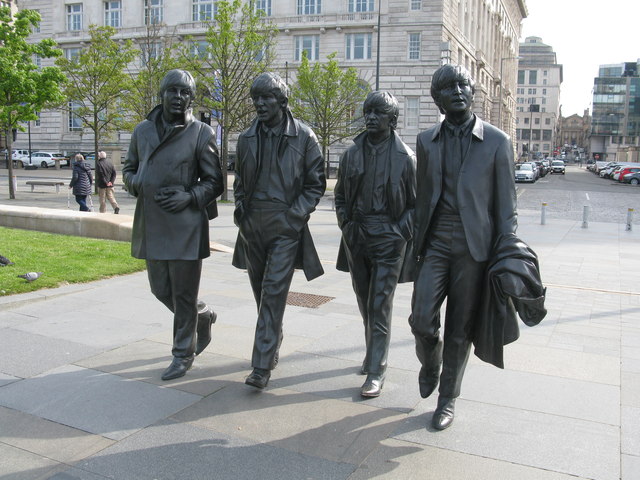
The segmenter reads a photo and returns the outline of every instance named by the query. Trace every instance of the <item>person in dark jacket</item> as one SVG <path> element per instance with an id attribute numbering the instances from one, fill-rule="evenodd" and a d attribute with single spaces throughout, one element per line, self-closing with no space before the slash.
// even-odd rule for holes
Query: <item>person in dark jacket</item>
<path id="1" fill-rule="evenodd" d="M 288 87 L 281 77 L 273 73 L 263 73 L 255 79 L 250 90 L 257 117 L 251 126 L 239 136 L 234 187 L 235 204 L 234 219 L 239 231 L 233 258 L 234 267 L 247 270 L 258 309 L 258 314 L 252 358 L 253 371 L 245 380 L 246 384 L 260 389 L 265 388 L 279 358 L 279 349 L 282 338 L 282 324 L 287 297 L 295 268 L 302 268 L 308 280 L 318 277 L 324 272 L 310 234 L 308 221 L 326 188 L 323 159 L 316 136 L 310 128 L 293 117 L 288 107 Z"/>
<path id="2" fill-rule="evenodd" d="M 114 195 L 114 185 L 116 177 L 116 170 L 112 162 L 108 160 L 105 152 L 101 150 L 98 154 L 96 164 L 96 180 L 99 196 L 99 209 L 100 213 L 106 213 L 106 200 L 108 200 L 114 210 L 115 215 L 119 213 L 120 209 Z"/>
<path id="3" fill-rule="evenodd" d="M 85 162 L 82 154 L 77 154 L 75 157 L 75 161 L 73 166 L 72 177 L 69 187 L 72 191 L 79 206 L 79 211 L 91 211 L 86 202 L 87 196 L 92 194 L 93 177 L 90 166 Z"/>
<path id="4" fill-rule="evenodd" d="M 431 94 L 445 120 L 417 136 L 417 189 L 414 242 L 417 259 L 410 325 L 416 341 L 416 353 L 422 365 L 418 378 L 421 397 L 426 398 L 439 386 L 439 398 L 432 420 L 433 428 L 441 430 L 450 426 L 454 418 L 455 401 L 460 394 L 461 383 L 470 351 L 473 332 L 481 306 L 484 279 L 494 242 L 499 236 L 515 233 L 517 225 L 513 151 L 512 142 L 505 133 L 477 117 L 471 110 L 476 84 L 463 66 L 447 64 L 436 70 L 432 78 Z M 446 297 L 447 301 L 443 339 L 440 338 L 440 309 Z"/>
<path id="5" fill-rule="evenodd" d="M 352 146 L 342 155 L 335 190 L 335 203 L 338 222 L 342 235 L 336 269 L 351 272 L 352 283 L 364 324 L 366 353 L 360 373 L 368 375 L 359 393 L 364 397 L 376 397 L 380 395 L 384 382 L 389 345 L 394 293 L 398 282 L 411 280 L 400 276 L 406 260 L 411 261 L 405 254 L 413 233 L 413 215 L 416 191 L 415 160 L 413 152 L 395 133 L 399 112 L 398 102 L 394 96 L 385 91 L 375 91 L 368 95 L 363 106 L 366 131 L 356 137 Z"/>
<path id="6" fill-rule="evenodd" d="M 168 72 L 161 81 L 160 92 L 162 103 L 154 108 L 143 122 L 135 127 L 123 168 L 123 179 L 128 191 L 137 198 L 132 235 L 132 256 L 145 259 L 152 293 L 173 313 L 173 360 L 161 377 L 166 380 L 182 377 L 191 368 L 195 356 L 203 351 L 211 341 L 211 324 L 215 322 L 217 316 L 205 303 L 197 301 L 203 259 L 210 255 L 209 220 L 217 215 L 215 200 L 223 191 L 223 183 L 214 130 L 209 126 L 195 119 L 190 108 L 196 91 L 195 81 L 189 72 L 175 69 Z"/>

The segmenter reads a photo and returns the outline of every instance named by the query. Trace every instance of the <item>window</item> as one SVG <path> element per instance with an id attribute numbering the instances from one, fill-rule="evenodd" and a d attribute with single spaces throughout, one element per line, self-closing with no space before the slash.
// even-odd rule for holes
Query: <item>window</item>
<path id="1" fill-rule="evenodd" d="M 70 48 L 65 48 L 64 50 L 65 58 L 70 61 L 73 61 L 80 53 L 80 48 L 76 47 L 72 47 Z"/>
<path id="2" fill-rule="evenodd" d="M 295 36 L 295 60 L 298 61 L 302 60 L 303 51 L 307 53 L 307 58 L 311 61 L 317 61 L 319 58 L 319 45 L 320 35 L 305 35 L 303 36 Z"/>
<path id="3" fill-rule="evenodd" d="M 199 41 L 195 41 L 191 43 L 190 51 L 192 56 L 195 57 L 205 58 L 207 55 L 207 48 L 208 42 L 205 40 L 201 40 Z"/>
<path id="4" fill-rule="evenodd" d="M 412 127 L 418 127 L 419 121 L 419 97 L 406 97 L 405 110 L 405 127 L 409 128 Z"/>
<path id="5" fill-rule="evenodd" d="M 346 59 L 350 60 L 371 59 L 372 33 L 357 33 L 355 34 L 349 34 L 345 35 L 346 41 Z"/>
<path id="6" fill-rule="evenodd" d="M 70 4 L 66 6 L 67 20 L 67 31 L 75 31 L 82 30 L 82 4 Z"/>
<path id="7" fill-rule="evenodd" d="M 32 33 L 36 34 L 40 33 L 40 22 L 38 22 L 38 24 L 34 26 L 32 26 Z M 33 10 L 39 14 L 41 12 L 38 10 Z"/>
<path id="8" fill-rule="evenodd" d="M 256 12 L 260 12 L 259 11 L 263 12 L 265 16 L 271 16 L 271 0 L 255 0 L 254 7 Z"/>
<path id="9" fill-rule="evenodd" d="M 157 24 L 163 22 L 163 0 L 145 0 L 145 24 L 148 25 Z"/>
<path id="10" fill-rule="evenodd" d="M 525 84 L 525 71 L 523 70 L 519 70 L 518 73 L 518 77 L 517 81 L 518 85 L 522 85 Z"/>
<path id="11" fill-rule="evenodd" d="M 80 118 L 76 113 L 82 105 L 76 102 L 68 102 L 68 125 L 69 131 L 78 131 L 82 130 L 82 122 Z"/>
<path id="12" fill-rule="evenodd" d="M 537 84 L 537 72 L 536 70 L 532 70 L 530 71 L 529 72 L 529 84 L 533 85 Z"/>
<path id="13" fill-rule="evenodd" d="M 36 66 L 38 70 L 41 70 L 42 66 L 42 58 L 40 55 L 36 54 L 34 54 L 33 57 L 33 62 L 35 66 Z"/>
<path id="14" fill-rule="evenodd" d="M 547 94 L 547 89 L 545 88 L 542 89 L 542 94 L 545 95 Z"/>
<path id="15" fill-rule="evenodd" d="M 422 9 L 422 0 L 410 0 L 410 10 L 413 11 L 418 11 Z"/>
<path id="16" fill-rule="evenodd" d="M 408 58 L 411 60 L 419 60 L 420 58 L 421 42 L 420 33 L 410 33 L 408 41 Z"/>
<path id="17" fill-rule="evenodd" d="M 546 118 L 545 121 L 545 125 L 549 125 L 551 124 L 551 120 L 550 118 Z"/>
<path id="18" fill-rule="evenodd" d="M 118 28 L 122 26 L 121 20 L 122 8 L 120 0 L 113 1 L 104 2 L 104 25 L 113 27 Z"/>
<path id="19" fill-rule="evenodd" d="M 157 59 L 161 57 L 163 51 L 161 42 L 148 42 L 150 43 L 145 43 L 140 46 L 140 56 L 141 66 L 148 65 L 151 60 Z"/>
<path id="20" fill-rule="evenodd" d="M 217 0 L 193 0 L 192 17 L 192 21 L 208 21 L 212 20 L 217 12 Z"/>
<path id="21" fill-rule="evenodd" d="M 349 0 L 349 13 L 358 12 L 372 12 L 374 9 L 374 0 Z"/>
<path id="22" fill-rule="evenodd" d="M 41 112 L 35 112 L 36 116 L 35 122 L 34 122 L 36 127 L 42 126 L 41 125 Z"/>
<path id="23" fill-rule="evenodd" d="M 321 6 L 322 0 L 297 0 L 297 15 L 310 15 L 321 14 Z"/>

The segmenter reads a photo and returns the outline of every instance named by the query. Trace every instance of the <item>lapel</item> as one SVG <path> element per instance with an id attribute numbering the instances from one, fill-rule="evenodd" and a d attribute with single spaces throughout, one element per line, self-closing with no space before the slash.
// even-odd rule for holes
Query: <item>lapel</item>
<path id="1" fill-rule="evenodd" d="M 405 150 L 401 148 L 401 143 L 395 131 L 393 131 L 390 141 L 389 150 L 389 172 L 387 181 L 390 186 L 396 185 L 400 183 L 400 180 L 405 167 L 405 161 L 394 161 L 393 159 L 400 156 L 406 156 L 407 154 Z"/>
<path id="2" fill-rule="evenodd" d="M 350 194 L 347 196 L 348 200 L 348 211 L 353 211 L 357 195 L 360 190 L 364 174 L 364 162 L 366 131 L 353 138 L 357 147 L 355 155 L 351 156 L 350 163 L 347 173 L 348 180 L 346 183 L 346 187 L 350 190 Z"/>
<path id="3" fill-rule="evenodd" d="M 429 162 L 433 164 L 433 178 L 434 194 L 439 198 L 442 188 L 443 178 L 442 171 L 443 173 L 444 150 L 444 143 L 440 137 L 443 126 L 442 122 L 435 127 L 431 137 L 434 148 L 429 149 L 434 158 Z M 422 173 L 426 175 L 426 172 Z"/>

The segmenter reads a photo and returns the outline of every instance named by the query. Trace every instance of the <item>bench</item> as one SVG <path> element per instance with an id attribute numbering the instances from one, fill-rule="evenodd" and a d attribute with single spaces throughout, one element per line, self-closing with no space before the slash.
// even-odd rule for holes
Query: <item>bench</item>
<path id="1" fill-rule="evenodd" d="M 31 192 L 33 192 L 36 185 L 41 186 L 55 186 L 56 188 L 56 192 L 59 193 L 60 191 L 60 186 L 66 185 L 65 184 L 65 182 L 61 181 L 34 180 L 33 180 L 28 180 L 30 181 L 26 181 L 26 185 L 30 185 L 31 187 Z"/>

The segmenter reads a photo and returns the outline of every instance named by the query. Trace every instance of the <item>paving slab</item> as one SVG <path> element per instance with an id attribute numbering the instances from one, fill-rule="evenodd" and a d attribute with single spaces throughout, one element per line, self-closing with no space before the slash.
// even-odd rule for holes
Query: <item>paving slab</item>
<path id="1" fill-rule="evenodd" d="M 176 423 L 167 421 L 139 432 L 85 461 L 80 462 L 76 467 L 85 471 L 102 475 L 115 480 L 132 480 L 176 479 L 205 480 L 218 479 L 251 480 L 266 479 L 297 480 L 303 479 L 336 480 L 347 479 L 356 466 L 342 462 L 334 462 L 318 457 L 258 443 L 229 434 L 189 424 Z M 92 480 L 91 477 L 79 476 L 83 480 Z"/>
<path id="2" fill-rule="evenodd" d="M 621 480 L 638 480 L 640 477 L 640 456 L 630 455 L 624 455 L 624 453 L 621 457 L 621 467 L 622 471 Z"/>
<path id="3" fill-rule="evenodd" d="M 541 468 L 534 468 L 492 458 L 465 454 L 454 451 L 392 439 L 385 439 L 348 479 L 350 480 L 368 480 L 372 478 L 394 480 L 460 480 L 464 479 L 487 480 L 585 480 L 589 477 L 580 477 L 558 473 Z"/>
<path id="4" fill-rule="evenodd" d="M 86 357 L 99 353 L 101 349 L 84 344 L 23 331 L 12 328 L 5 328 L 0 330 L 0 370 L 5 374 L 15 377 L 27 378 L 55 368 L 60 367 Z"/>
<path id="5" fill-rule="evenodd" d="M 282 448 L 305 455 L 312 455 L 336 462 L 357 464 L 363 460 L 374 446 L 398 427 L 405 415 L 396 411 L 371 407 L 364 404 L 345 402 L 280 388 L 259 391 L 246 385 L 233 385 L 211 395 L 194 405 L 176 414 L 172 418 L 177 421 L 190 423 L 205 428 Z"/>
<path id="6" fill-rule="evenodd" d="M 454 425 L 447 430 L 439 432 L 432 429 L 430 425 L 434 402 L 419 405 L 392 437 L 397 439 L 478 456 L 492 458 L 517 464 L 598 480 L 615 480 L 620 478 L 620 427 L 542 413 L 486 404 L 459 399 L 456 403 L 456 419 Z"/>
<path id="7" fill-rule="evenodd" d="M 625 454 L 634 455 L 639 455 L 640 449 L 640 408 L 633 407 L 621 406 L 621 413 L 622 424 L 621 433 L 621 452 Z"/>
<path id="8" fill-rule="evenodd" d="M 124 378 L 93 370 L 74 366 L 64 366 L 50 371 L 45 374 L 8 385 L 0 389 L 0 405 L 8 407 L 46 419 L 116 440 L 124 438 L 134 432 L 158 421 L 198 401 L 202 397 L 173 389 L 159 387 L 143 382 L 130 381 Z"/>
<path id="9" fill-rule="evenodd" d="M 45 457 L 6 444 L 0 443 L 0 457 L 2 460 L 0 463 L 0 479 L 5 480 L 35 480 L 48 479 L 52 475 L 59 471 L 63 470 L 68 467 Z"/>

